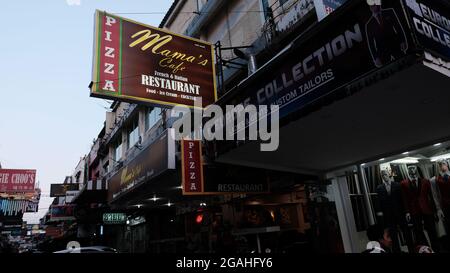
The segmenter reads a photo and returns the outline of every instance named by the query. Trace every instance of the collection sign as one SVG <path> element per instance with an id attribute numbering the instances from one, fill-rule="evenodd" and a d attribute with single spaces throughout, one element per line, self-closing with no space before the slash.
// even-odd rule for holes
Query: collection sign
<path id="1" fill-rule="evenodd" d="M 303 39 L 298 39 L 290 48 L 266 65 L 267 69 L 256 73 L 253 77 L 241 84 L 241 88 L 236 96 L 227 101 L 223 100 L 223 104 L 240 104 L 269 105 L 274 104 L 279 105 L 281 119 L 295 112 L 296 113 L 313 104 L 320 104 L 319 100 L 329 96 L 333 93 L 345 89 L 348 85 L 365 77 L 394 62 L 402 60 L 413 51 L 414 46 L 403 9 L 400 1 L 383 1 L 382 5 L 374 7 L 363 1 L 352 1 L 343 7 L 351 16 L 330 16 L 329 27 L 323 27 L 311 30 L 315 34 Z M 378 24 L 379 20 L 383 21 L 382 25 Z"/>
<path id="2" fill-rule="evenodd" d="M 194 107 L 194 101 L 201 98 L 203 108 L 214 103 L 217 98 L 212 45 L 206 42 L 173 33 L 100 11 L 96 11 L 95 22 L 93 77 L 91 88 L 91 96 L 110 99 L 128 101 L 135 103 L 146 103 L 161 106 L 169 107 L 179 104 Z"/>
<path id="3" fill-rule="evenodd" d="M 450 4 L 444 4 L 445 1 L 439 0 L 405 0 L 406 8 L 413 29 L 417 40 L 420 45 L 430 51 L 450 61 Z"/>

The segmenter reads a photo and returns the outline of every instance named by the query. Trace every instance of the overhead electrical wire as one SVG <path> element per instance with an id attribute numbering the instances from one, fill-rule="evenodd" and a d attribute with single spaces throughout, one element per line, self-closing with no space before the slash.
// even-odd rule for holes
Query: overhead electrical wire
<path id="1" fill-rule="evenodd" d="M 145 15 L 164 14 L 168 13 L 166 12 L 112 12 L 112 14 L 122 15 L 126 14 Z M 247 11 L 231 11 L 227 13 L 267 13 L 267 11 L 253 10 L 249 10 Z M 199 14 L 207 14 L 212 12 L 208 12 L 190 11 L 181 11 L 177 13 Z"/>

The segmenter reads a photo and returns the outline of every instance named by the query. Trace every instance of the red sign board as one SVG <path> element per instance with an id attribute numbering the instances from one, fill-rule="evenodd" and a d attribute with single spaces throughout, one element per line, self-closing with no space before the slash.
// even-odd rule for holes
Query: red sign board
<path id="1" fill-rule="evenodd" d="M 202 148 L 200 141 L 190 140 L 181 140 L 182 158 L 182 186 L 184 195 L 198 194 L 202 194 L 204 192 L 203 187 L 204 187 L 203 182 Z"/>
<path id="2" fill-rule="evenodd" d="M 75 220 L 74 212 L 75 206 L 73 205 L 51 205 L 50 208 L 51 215 L 50 216 L 50 221 L 62 221 Z"/>
<path id="3" fill-rule="evenodd" d="M 0 169 L 0 192 L 34 192 L 35 188 L 35 182 L 36 170 L 7 169 Z"/>
<path id="4" fill-rule="evenodd" d="M 137 103 L 146 103 L 161 106 L 169 107 L 179 104 L 194 108 L 194 102 L 202 99 L 202 108 L 212 104 L 217 100 L 216 86 L 213 59 L 213 48 L 210 43 L 169 32 L 165 30 L 138 23 L 121 17 L 103 12 L 97 10 L 95 18 L 94 54 L 91 96 Z"/>
<path id="5" fill-rule="evenodd" d="M 62 227 L 54 226 L 47 226 L 45 229 L 46 235 L 47 237 L 51 237 L 54 238 L 61 237 L 63 235 L 63 231 Z"/>

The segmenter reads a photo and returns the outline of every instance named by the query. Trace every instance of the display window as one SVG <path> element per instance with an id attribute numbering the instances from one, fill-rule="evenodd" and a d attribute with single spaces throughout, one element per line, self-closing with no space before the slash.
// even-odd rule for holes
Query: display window
<path id="1" fill-rule="evenodd" d="M 450 252 L 450 246 L 448 238 L 449 233 L 450 205 L 450 183 L 449 178 L 450 140 L 414 150 L 406 151 L 396 155 L 361 164 L 358 172 L 348 174 L 347 178 L 355 222 L 358 231 L 366 231 L 369 237 L 371 228 L 375 226 L 382 229 L 391 238 L 381 239 L 386 244 L 381 246 L 388 252 L 398 253 L 403 252 L 416 253 L 426 248 L 434 252 Z"/>

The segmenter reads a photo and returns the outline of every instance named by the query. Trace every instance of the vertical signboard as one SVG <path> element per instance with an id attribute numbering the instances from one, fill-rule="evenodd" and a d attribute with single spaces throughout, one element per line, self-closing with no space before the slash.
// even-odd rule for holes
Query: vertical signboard
<path id="1" fill-rule="evenodd" d="M 163 107 L 169 107 L 179 104 L 194 108 L 194 102 L 201 99 L 203 108 L 217 101 L 215 76 L 213 60 L 213 48 L 210 43 L 169 32 L 165 30 L 138 23 L 121 17 L 103 12 L 97 10 L 95 18 L 94 53 L 92 82 L 91 86 L 91 96 L 110 99 L 128 101 L 134 103 L 147 103 Z"/>
<path id="2" fill-rule="evenodd" d="M 181 140 L 182 162 L 182 186 L 184 195 L 198 194 L 203 192 L 204 181 L 203 175 L 202 152 L 202 145 L 201 141 L 195 140 Z"/>

